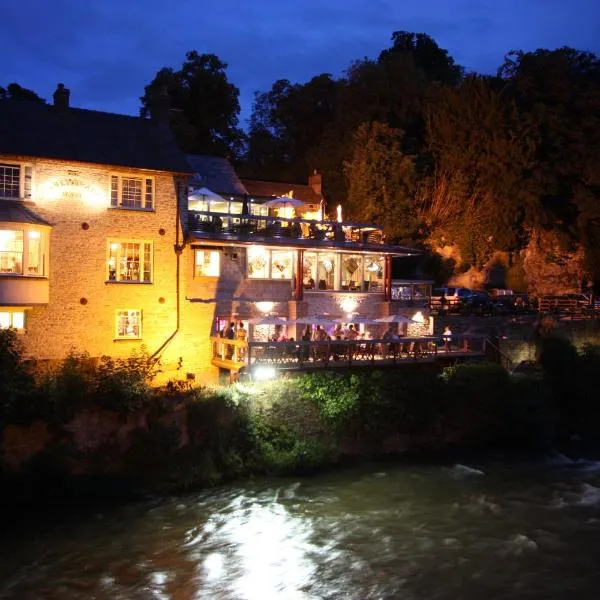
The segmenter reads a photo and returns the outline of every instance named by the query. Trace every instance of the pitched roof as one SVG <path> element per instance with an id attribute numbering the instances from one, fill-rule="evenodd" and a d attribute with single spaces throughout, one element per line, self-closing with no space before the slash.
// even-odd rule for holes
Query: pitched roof
<path id="1" fill-rule="evenodd" d="M 24 205 L 20 202 L 12 200 L 0 200 L 0 222 L 27 223 L 39 225 L 50 225 L 48 223 L 36 215 Z"/>
<path id="2" fill-rule="evenodd" d="M 149 120 L 131 116 L 74 108 L 58 109 L 52 105 L 33 102 L 0 100 L 0 154 L 7 154 L 102 164 L 183 173 L 189 173 L 190 169 L 185 156 L 178 148 L 170 131 Z"/>
<path id="3" fill-rule="evenodd" d="M 223 195 L 245 195 L 247 191 L 241 180 L 238 177 L 232 165 L 227 159 L 220 157 L 205 155 L 188 155 L 187 158 L 190 165 L 195 174 L 192 178 L 190 184 L 195 187 L 206 187 L 216 193 Z"/>
<path id="4" fill-rule="evenodd" d="M 293 197 L 310 204 L 319 204 L 323 197 L 316 193 L 311 186 L 304 184 L 286 183 L 243 179 L 242 182 L 248 191 L 249 195 L 254 198 L 259 198 L 280 197 L 288 194 L 292 192 Z"/>

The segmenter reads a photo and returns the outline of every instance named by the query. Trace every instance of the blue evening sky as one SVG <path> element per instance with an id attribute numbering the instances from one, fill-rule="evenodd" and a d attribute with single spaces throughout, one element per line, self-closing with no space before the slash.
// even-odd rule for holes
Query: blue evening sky
<path id="1" fill-rule="evenodd" d="M 510 49 L 554 48 L 566 45 L 600 54 L 600 0 L 184 0 L 28 0 L 3 0 L 0 21 L 0 50 L 3 58 L 0 70 L 0 86 L 15 81 L 49 100 L 59 80 L 71 89 L 71 102 L 74 106 L 137 115 L 143 88 L 162 66 L 180 67 L 188 50 L 215 54 L 228 64 L 228 78 L 241 90 L 242 126 L 249 114 L 254 92 L 265 91 L 279 78 L 301 83 L 322 72 L 340 76 L 353 60 L 365 57 L 373 58 L 390 45 L 392 31 L 403 30 L 428 33 L 466 69 L 494 73 Z"/>

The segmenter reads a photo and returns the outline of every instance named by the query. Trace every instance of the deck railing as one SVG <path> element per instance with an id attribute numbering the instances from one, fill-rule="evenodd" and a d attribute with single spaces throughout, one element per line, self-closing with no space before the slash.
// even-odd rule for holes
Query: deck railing
<path id="1" fill-rule="evenodd" d="M 443 357 L 486 356 L 486 338 L 478 336 L 466 336 L 436 337 L 401 337 L 397 342 L 383 339 L 363 340 L 293 341 L 279 342 L 245 342 L 218 337 L 211 338 L 213 346 L 213 362 L 227 368 L 238 370 L 243 367 L 264 364 L 277 365 L 287 368 L 298 369 L 330 365 L 335 366 L 370 365 L 406 362 L 429 362 Z"/>
<path id="2" fill-rule="evenodd" d="M 340 223 L 336 221 L 318 221 L 299 218 L 285 218 L 256 215 L 245 215 L 237 213 L 217 213 L 206 211 L 189 211 L 189 227 L 193 231 L 245 237 L 250 236 L 290 239 L 327 240 L 338 242 L 350 242 L 368 244 L 379 244 L 383 243 L 382 230 L 371 225 L 355 223 Z"/>

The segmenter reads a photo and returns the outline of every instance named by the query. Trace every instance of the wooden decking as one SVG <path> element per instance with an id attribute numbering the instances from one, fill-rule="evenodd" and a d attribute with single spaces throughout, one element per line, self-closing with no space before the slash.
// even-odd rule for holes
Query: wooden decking
<path id="1" fill-rule="evenodd" d="M 280 371 L 310 371 L 328 369 L 383 367 L 398 365 L 413 365 L 417 363 L 429 363 L 467 360 L 493 356 L 495 349 L 486 338 L 477 336 L 460 336 L 449 340 L 433 337 L 403 338 L 398 342 L 391 343 L 383 339 L 372 340 L 342 341 L 247 342 L 243 342 L 216 337 L 211 338 L 213 346 L 213 365 L 234 373 L 244 370 L 252 371 L 261 366 L 268 366 Z"/>

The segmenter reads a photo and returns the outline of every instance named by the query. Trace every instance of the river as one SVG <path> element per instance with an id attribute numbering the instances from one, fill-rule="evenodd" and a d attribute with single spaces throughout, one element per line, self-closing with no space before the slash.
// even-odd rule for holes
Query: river
<path id="1" fill-rule="evenodd" d="M 511 463 L 491 462 L 449 465 L 371 464 L 300 479 L 267 479 L 183 496 L 148 500 L 90 514 L 73 514 L 18 526 L 0 540 L 0 596 L 1 600 L 140 599 L 257 599 L 400 599 L 404 600 L 467 599 L 597 599 L 600 595 L 600 463 L 569 460 L 558 454 L 544 461 Z"/>

